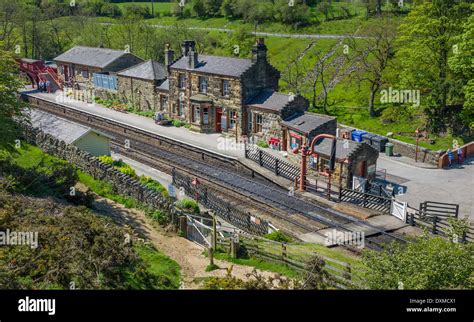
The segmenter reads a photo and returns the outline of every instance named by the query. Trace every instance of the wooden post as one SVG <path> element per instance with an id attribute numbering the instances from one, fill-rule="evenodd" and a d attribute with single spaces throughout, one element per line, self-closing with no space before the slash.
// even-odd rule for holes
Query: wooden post
<path id="1" fill-rule="evenodd" d="M 414 213 L 411 213 L 410 216 L 409 222 L 410 226 L 415 226 L 415 219 L 414 215 L 415 217 Z"/>
<path id="2" fill-rule="evenodd" d="M 186 238 L 187 238 L 187 218 L 185 216 L 181 216 L 183 217 L 180 217 L 180 229 L 183 233 L 183 237 Z"/>
<path id="3" fill-rule="evenodd" d="M 244 144 L 245 157 L 247 160 L 248 156 L 248 152 L 247 139 L 246 141 L 245 139 Z"/>
<path id="4" fill-rule="evenodd" d="M 262 166 L 263 164 L 262 157 L 263 151 L 259 149 L 259 165 Z"/>
<path id="5" fill-rule="evenodd" d="M 351 268 L 350 264 L 347 264 L 346 268 L 345 266 L 345 271 L 344 276 L 346 279 L 351 280 L 352 278 Z"/>
<path id="6" fill-rule="evenodd" d="M 208 254 L 210 262 L 210 265 L 214 265 L 214 257 L 213 259 L 214 254 L 213 254 L 214 252 L 212 247 L 209 247 L 208 250 Z"/>
<path id="7" fill-rule="evenodd" d="M 433 216 L 433 223 L 432 230 L 432 234 L 436 234 L 436 229 L 438 217 L 437 216 Z"/>
<path id="8" fill-rule="evenodd" d="M 275 158 L 275 175 L 279 176 L 277 175 L 279 175 L 279 169 L 278 171 L 279 165 L 279 159 L 277 158 Z"/>
<path id="9" fill-rule="evenodd" d="M 230 248 L 231 254 L 231 258 L 237 258 L 238 256 L 239 242 L 235 238 L 231 238 L 230 241 L 231 250 Z"/>
<path id="10" fill-rule="evenodd" d="M 329 175 L 327 187 L 327 199 L 330 200 L 331 198 L 331 179 L 332 175 L 330 171 L 329 174 Z"/>
<path id="11" fill-rule="evenodd" d="M 212 226 L 213 224 L 212 231 L 212 247 L 213 249 L 217 249 L 217 229 L 216 224 L 217 226 L 216 220 L 216 216 L 214 213 L 213 218 Z"/>
<path id="12" fill-rule="evenodd" d="M 285 263 L 286 265 L 287 255 L 287 251 L 286 244 L 284 243 L 280 244 L 282 245 L 282 259 Z"/>

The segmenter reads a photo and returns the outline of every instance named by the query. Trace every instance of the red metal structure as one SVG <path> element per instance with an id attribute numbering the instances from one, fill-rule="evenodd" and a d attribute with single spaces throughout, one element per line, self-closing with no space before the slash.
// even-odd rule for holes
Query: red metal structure
<path id="1" fill-rule="evenodd" d="M 53 92 L 58 89 L 62 89 L 62 83 L 57 74 L 57 69 L 50 66 L 45 65 L 43 61 L 25 58 L 20 58 L 22 59 L 17 59 L 19 66 L 20 71 L 26 75 L 30 80 L 33 87 L 38 86 L 39 82 L 42 81 L 44 82 L 49 81 L 51 85 L 50 90 Z"/>
<path id="2" fill-rule="evenodd" d="M 301 150 L 302 161 L 301 159 L 300 184 L 300 191 L 306 191 L 306 181 L 307 169 L 306 160 L 307 156 L 314 154 L 314 147 L 321 139 L 326 138 L 332 139 L 331 158 L 329 164 L 329 168 L 327 172 L 329 179 L 329 184 L 330 186 L 331 174 L 334 169 L 335 162 L 336 144 L 337 139 L 335 136 L 328 134 L 320 134 L 315 137 L 310 144 L 309 149 L 305 144 Z"/>

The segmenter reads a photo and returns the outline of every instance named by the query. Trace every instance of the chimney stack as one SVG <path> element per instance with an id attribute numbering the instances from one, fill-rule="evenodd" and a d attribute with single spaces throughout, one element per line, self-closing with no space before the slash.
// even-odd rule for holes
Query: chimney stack
<path id="1" fill-rule="evenodd" d="M 170 70 L 169 72 L 170 65 L 174 62 L 174 51 L 171 49 L 169 44 L 166 44 L 165 47 L 165 65 L 168 71 L 169 74 Z"/>
<path id="2" fill-rule="evenodd" d="M 264 42 L 264 38 L 258 38 L 257 42 L 256 43 L 252 48 L 252 61 L 254 62 L 261 61 L 259 60 L 265 61 L 267 57 L 267 48 Z"/>
<path id="3" fill-rule="evenodd" d="M 188 68 L 193 69 L 197 66 L 198 62 L 198 54 L 196 51 L 196 45 L 195 41 L 191 40 L 187 40 L 182 44 L 182 49 L 183 57 L 187 57 L 188 63 Z"/>

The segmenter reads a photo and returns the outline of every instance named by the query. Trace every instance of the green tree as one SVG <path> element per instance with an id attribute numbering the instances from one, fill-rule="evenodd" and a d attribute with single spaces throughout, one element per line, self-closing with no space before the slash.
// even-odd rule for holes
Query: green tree
<path id="1" fill-rule="evenodd" d="M 18 74 L 18 67 L 13 57 L 10 53 L 0 50 L 0 133 L 0 148 L 14 149 L 15 141 L 20 138 L 21 131 L 15 120 L 24 118 L 22 112 L 24 106 L 18 98 L 17 94 L 18 90 L 24 85 L 17 76 Z"/>
<path id="2" fill-rule="evenodd" d="M 474 49 L 474 15 L 471 15 L 463 27 L 463 32 L 455 38 L 455 43 L 453 46 L 453 54 L 449 61 L 449 65 L 454 72 L 462 87 L 464 99 L 463 108 L 459 116 L 460 122 L 471 131 L 474 131 L 474 69 L 473 65 Z M 471 5 L 471 10 L 474 10 L 474 5 Z"/>
<path id="3" fill-rule="evenodd" d="M 405 19 L 399 30 L 399 47 L 398 56 L 401 68 L 399 75 L 400 85 L 410 89 L 419 89 L 423 95 L 422 102 L 425 106 L 425 111 L 428 117 L 428 129 L 437 133 L 445 130 L 449 125 L 449 117 L 454 113 L 451 107 L 460 103 L 459 92 L 456 87 L 457 83 L 454 79 L 454 74 L 448 63 L 448 59 L 453 53 L 456 36 L 460 34 L 463 24 L 471 14 L 470 6 L 465 2 L 453 0 L 436 0 L 432 2 L 426 2 L 415 7 Z"/>
<path id="4" fill-rule="evenodd" d="M 405 244 L 393 243 L 385 251 L 366 251 L 363 255 L 363 274 L 370 289 L 396 289 L 400 288 L 407 289 L 474 289 L 474 259 L 472 255 L 474 250 L 474 244 L 466 244 L 456 243 L 440 237 L 423 236 L 412 243 Z"/>

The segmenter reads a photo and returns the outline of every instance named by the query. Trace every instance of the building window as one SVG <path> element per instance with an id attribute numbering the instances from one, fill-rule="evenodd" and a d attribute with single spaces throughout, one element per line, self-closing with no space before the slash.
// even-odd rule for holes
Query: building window
<path id="1" fill-rule="evenodd" d="M 209 124 L 209 111 L 208 113 L 209 109 L 206 107 L 204 108 L 203 109 L 203 124 Z"/>
<path id="2" fill-rule="evenodd" d="M 87 70 L 82 70 L 81 72 L 81 76 L 84 78 L 89 78 L 89 74 Z"/>
<path id="3" fill-rule="evenodd" d="M 180 117 L 184 117 L 185 115 L 185 105 L 184 101 L 180 100 L 179 103 L 179 115 Z"/>
<path id="4" fill-rule="evenodd" d="M 236 122 L 236 118 L 237 112 L 232 110 L 229 113 L 229 127 L 230 129 L 234 129 L 235 127 Z"/>
<path id="5" fill-rule="evenodd" d="M 263 116 L 260 114 L 255 114 L 255 133 L 259 133 L 263 132 Z"/>
<path id="6" fill-rule="evenodd" d="M 253 113 L 249 112 L 248 115 L 248 130 L 249 132 L 253 132 Z"/>
<path id="7" fill-rule="evenodd" d="M 206 77 L 199 77 L 199 91 L 202 93 L 207 93 L 208 85 L 208 78 Z"/>
<path id="8" fill-rule="evenodd" d="M 229 80 L 223 80 L 222 85 L 222 92 L 223 96 L 229 96 L 230 94 L 230 84 Z"/>
<path id="9" fill-rule="evenodd" d="M 290 145 L 292 149 L 297 148 L 299 148 L 301 144 L 301 139 L 296 137 L 292 136 L 290 141 Z"/>
<path id="10" fill-rule="evenodd" d="M 166 96 L 162 96 L 161 99 L 161 109 L 162 111 L 166 111 L 168 106 L 168 98 Z"/>
<path id="11" fill-rule="evenodd" d="M 186 89 L 186 75 L 184 74 L 179 74 L 179 83 L 178 85 L 180 89 Z"/>
<path id="12" fill-rule="evenodd" d="M 200 106 L 198 105 L 193 105 L 193 122 L 196 123 L 200 123 Z"/>

